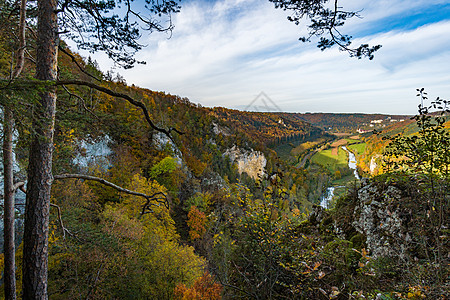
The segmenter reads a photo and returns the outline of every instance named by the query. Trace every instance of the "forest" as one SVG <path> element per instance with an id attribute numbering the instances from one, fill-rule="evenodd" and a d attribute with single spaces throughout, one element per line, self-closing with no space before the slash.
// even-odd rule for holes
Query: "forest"
<path id="1" fill-rule="evenodd" d="M 128 69 L 139 62 L 133 55 L 142 47 L 137 41 L 143 27 L 151 31 L 171 31 L 158 20 L 179 12 L 180 4 L 176 1 L 146 1 L 151 17 L 147 18 L 133 10 L 133 1 L 0 1 L 0 88 L 3 190 L 0 209 L 4 223 L 1 244 L 1 298 L 10 299 L 448 299 L 449 245 L 448 240 L 450 141 L 449 102 L 443 99 L 429 100 L 424 88 L 417 91 L 421 104 L 417 116 L 272 113 L 242 111 L 220 107 L 206 107 L 193 103 L 187 98 L 128 84 L 119 73 L 103 72 L 95 60 L 79 55 L 58 34 L 75 40 L 81 48 L 105 52 L 111 60 Z M 276 8 L 295 11 L 294 24 L 306 13 L 321 20 L 309 29 L 316 35 L 322 30 L 316 26 L 338 26 L 336 15 L 342 21 L 355 15 L 335 10 L 333 15 L 319 3 L 311 8 L 306 0 L 292 7 L 290 1 L 272 1 Z M 338 46 L 352 56 L 372 58 L 379 46 L 350 48 L 349 37 L 332 35 L 318 43 L 320 47 Z M 360 135 L 356 130 L 379 118 L 405 119 Z M 343 144 L 356 156 L 361 180 L 355 180 Z M 326 209 L 320 205 L 328 186 L 342 186 Z M 129 12 L 124 19 L 110 13 L 121 4 Z M 377 163 L 375 171 L 371 169 L 372 160 Z"/>

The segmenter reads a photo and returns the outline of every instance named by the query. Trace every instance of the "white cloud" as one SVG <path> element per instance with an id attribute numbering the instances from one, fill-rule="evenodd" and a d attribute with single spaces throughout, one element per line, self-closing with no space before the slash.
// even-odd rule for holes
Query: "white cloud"
<path id="1" fill-rule="evenodd" d="M 303 44 L 297 40 L 304 30 L 287 21 L 285 12 L 273 9 L 273 4 L 259 0 L 221 0 L 212 5 L 202 2 L 190 2 L 184 5 L 181 13 L 174 18 L 176 27 L 170 40 L 165 35 L 153 35 L 145 42 L 150 45 L 138 54 L 138 58 L 148 61 L 146 65 L 119 72 L 131 83 L 154 90 L 160 90 L 183 96 L 207 106 L 223 106 L 243 109 L 261 91 L 265 91 L 283 110 L 292 111 L 415 113 L 415 88 L 425 86 L 430 93 L 449 99 L 450 74 L 450 40 L 444 38 L 450 30 L 450 21 L 427 25 L 408 32 L 394 31 L 360 38 L 353 43 L 367 42 L 384 45 L 373 61 L 353 59 L 335 49 L 320 52 L 313 43 Z M 449 2 L 440 0 L 428 1 L 385 0 L 376 1 L 346 0 L 342 4 L 357 8 L 365 7 L 363 20 L 352 21 L 347 28 L 351 30 L 372 26 L 379 20 L 394 15 L 400 15 L 408 9 L 419 9 L 424 5 Z M 107 66 L 102 59 L 100 65 Z"/>

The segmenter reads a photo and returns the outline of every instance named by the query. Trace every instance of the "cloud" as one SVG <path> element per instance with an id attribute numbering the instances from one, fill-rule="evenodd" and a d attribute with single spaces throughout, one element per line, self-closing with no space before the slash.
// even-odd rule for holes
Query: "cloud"
<path id="1" fill-rule="evenodd" d="M 285 111 L 415 113 L 415 88 L 425 86 L 430 93 L 449 99 L 450 40 L 443 38 L 450 30 L 450 21 L 433 23 L 406 31 L 401 28 L 389 31 L 376 29 L 387 25 L 381 23 L 387 18 L 398 17 L 434 5 L 440 5 L 449 1 L 415 1 L 393 0 L 387 1 L 349 0 L 344 3 L 352 9 L 364 8 L 365 19 L 352 21 L 344 29 L 353 32 L 364 32 L 367 36 L 359 36 L 354 45 L 364 42 L 384 45 L 373 61 L 354 59 L 336 49 L 320 52 L 313 43 L 302 44 L 297 38 L 306 32 L 304 28 L 296 26 L 286 20 L 286 12 L 274 9 L 271 3 L 258 0 L 222 0 L 211 3 L 193 1 L 185 3 L 180 14 L 174 17 L 175 29 L 170 40 L 164 35 L 152 35 L 144 42 L 150 45 L 138 54 L 138 58 L 147 61 L 147 65 L 139 66 L 127 71 L 120 71 L 129 83 L 182 96 L 206 106 L 223 106 L 243 109 L 263 90 Z M 100 66 L 109 66 L 100 57 Z"/>

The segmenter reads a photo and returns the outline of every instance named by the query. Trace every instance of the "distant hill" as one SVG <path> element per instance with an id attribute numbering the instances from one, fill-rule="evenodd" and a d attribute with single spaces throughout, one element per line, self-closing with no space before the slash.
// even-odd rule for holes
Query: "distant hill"
<path id="1" fill-rule="evenodd" d="M 251 112 L 235 110 L 220 107 L 211 109 L 212 114 L 232 128 L 244 133 L 251 139 L 266 145 L 277 144 L 287 142 L 294 140 L 302 140 L 311 136 L 317 136 L 321 135 L 323 130 L 313 125 L 308 121 L 297 117 L 293 114 L 283 113 L 255 112 Z"/>
<path id="2" fill-rule="evenodd" d="M 363 131 L 371 131 L 374 129 L 379 129 L 401 121 L 409 119 L 412 116 L 404 115 L 369 114 L 355 113 L 282 113 L 280 115 L 285 117 L 289 115 L 292 118 L 305 121 L 321 129 L 332 132 L 350 132 L 358 130 Z"/>

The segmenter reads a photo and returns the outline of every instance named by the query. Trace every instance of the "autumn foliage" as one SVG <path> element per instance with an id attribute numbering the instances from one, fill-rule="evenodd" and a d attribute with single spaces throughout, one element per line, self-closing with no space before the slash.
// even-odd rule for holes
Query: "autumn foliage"
<path id="1" fill-rule="evenodd" d="M 191 240 L 195 240 L 200 238 L 205 234 L 206 230 L 206 225 L 207 219 L 206 215 L 195 206 L 192 206 L 188 214 L 188 218 L 187 223 L 190 229 L 189 231 L 189 235 Z"/>
<path id="2" fill-rule="evenodd" d="M 221 299 L 222 287 L 219 283 L 215 282 L 214 278 L 209 273 L 205 272 L 203 276 L 197 279 L 194 284 L 190 287 L 188 287 L 184 284 L 179 284 L 175 289 L 174 295 L 174 299 L 179 300 L 212 300 Z"/>

